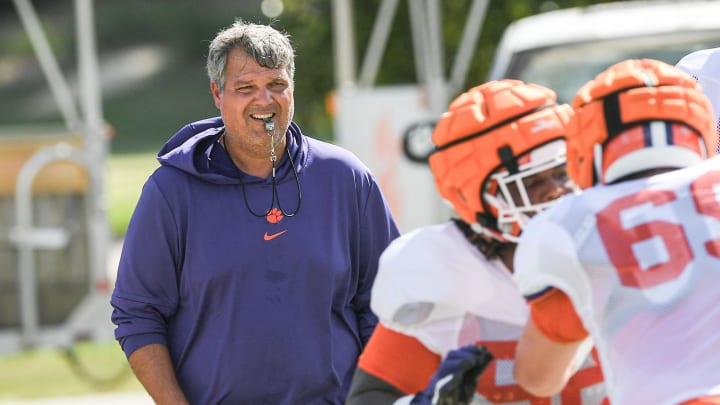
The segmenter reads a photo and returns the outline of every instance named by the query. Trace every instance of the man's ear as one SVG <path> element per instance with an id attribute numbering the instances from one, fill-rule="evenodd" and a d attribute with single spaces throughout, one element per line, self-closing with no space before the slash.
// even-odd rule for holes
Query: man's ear
<path id="1" fill-rule="evenodd" d="M 211 92 L 213 96 L 214 102 L 217 108 L 220 109 L 221 99 L 221 95 L 220 90 L 216 83 L 211 81 L 210 84 Z"/>

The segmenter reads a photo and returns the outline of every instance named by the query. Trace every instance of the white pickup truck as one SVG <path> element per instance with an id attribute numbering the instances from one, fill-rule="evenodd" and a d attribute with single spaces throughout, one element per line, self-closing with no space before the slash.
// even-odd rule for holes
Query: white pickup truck
<path id="1" fill-rule="evenodd" d="M 583 8 L 569 8 L 538 14 L 518 20 L 508 26 L 497 48 L 488 79 L 515 78 L 544 85 L 556 90 L 561 101 L 569 102 L 579 87 L 604 69 L 615 63 L 628 58 L 652 58 L 674 64 L 684 55 L 694 50 L 720 46 L 720 1 L 628 1 L 600 4 Z"/>
<path id="2" fill-rule="evenodd" d="M 635 0 L 600 4 L 545 12 L 520 19 L 508 25 L 499 43 L 486 80 L 514 78 L 547 86 L 555 90 L 561 102 L 570 102 L 578 88 L 610 65 L 627 58 L 654 58 L 674 64 L 683 56 L 693 50 L 720 46 L 720 0 L 648 1 Z M 450 212 L 437 195 L 430 172 L 424 163 L 432 146 L 429 136 L 439 113 L 429 102 L 462 90 L 447 85 L 446 94 L 432 93 L 433 86 L 420 84 L 409 86 L 361 87 L 339 92 L 336 132 L 337 142 L 355 152 L 375 173 L 403 231 L 447 220 Z M 482 24 L 476 20 L 466 24 Z"/>

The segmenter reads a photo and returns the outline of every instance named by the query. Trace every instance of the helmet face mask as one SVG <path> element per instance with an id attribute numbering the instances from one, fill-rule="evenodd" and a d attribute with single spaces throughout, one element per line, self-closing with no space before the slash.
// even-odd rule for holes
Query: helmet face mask
<path id="1" fill-rule="evenodd" d="M 497 213 L 497 227 L 504 240 L 516 242 L 521 231 L 527 224 L 531 218 L 559 201 L 559 196 L 575 189 L 567 174 L 565 166 L 566 161 L 565 142 L 561 140 L 557 140 L 531 150 L 518 158 L 519 167 L 517 173 L 511 173 L 504 167 L 489 176 L 482 197 L 483 201 L 489 206 L 489 210 Z"/>

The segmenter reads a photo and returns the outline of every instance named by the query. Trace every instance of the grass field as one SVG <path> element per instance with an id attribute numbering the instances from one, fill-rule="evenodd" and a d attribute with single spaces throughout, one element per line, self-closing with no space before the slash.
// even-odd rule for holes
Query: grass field
<path id="1" fill-rule="evenodd" d="M 114 155 L 109 159 L 107 169 L 107 183 L 106 187 L 109 197 L 109 205 L 108 216 L 110 227 L 114 237 L 118 238 L 125 234 L 128 222 L 139 197 L 143 185 L 151 173 L 159 164 L 155 158 L 156 152 Z"/>
<path id="2" fill-rule="evenodd" d="M 0 400 L 76 396 L 105 392 L 128 391 L 140 391 L 144 389 L 133 375 L 118 344 L 114 342 L 93 344 L 85 343 L 77 346 L 75 352 L 79 367 L 75 369 L 62 350 L 40 349 L 0 356 Z"/>

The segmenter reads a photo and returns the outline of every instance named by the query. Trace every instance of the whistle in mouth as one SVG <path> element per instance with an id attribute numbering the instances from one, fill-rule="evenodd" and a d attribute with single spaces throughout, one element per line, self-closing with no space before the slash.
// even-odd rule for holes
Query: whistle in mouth
<path id="1" fill-rule="evenodd" d="M 273 131 L 274 129 L 274 123 L 271 119 L 267 119 L 266 121 L 265 119 L 265 127 L 266 131 Z"/>

